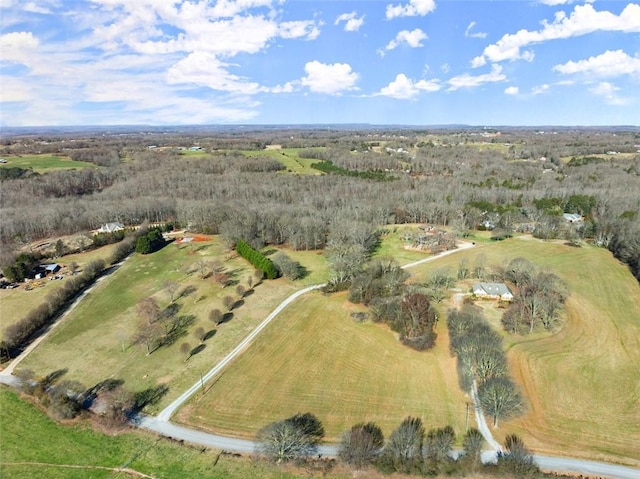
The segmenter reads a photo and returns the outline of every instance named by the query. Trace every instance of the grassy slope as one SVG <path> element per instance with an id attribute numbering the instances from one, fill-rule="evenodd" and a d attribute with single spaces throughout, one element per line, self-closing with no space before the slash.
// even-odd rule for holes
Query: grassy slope
<path id="1" fill-rule="evenodd" d="M 419 353 L 402 346 L 386 326 L 366 322 L 358 324 L 349 317 L 349 312 L 363 308 L 349 303 L 343 294 L 324 296 L 319 292 L 302 298 L 287 308 L 262 334 L 250 348 L 223 373 L 204 397 L 199 397 L 182 411 L 177 420 L 220 433 L 250 436 L 267 423 L 300 412 L 313 412 L 323 421 L 329 440 L 336 440 L 342 431 L 361 421 L 376 421 L 387 435 L 408 415 L 421 416 L 428 427 L 439 427 L 450 423 L 459 433 L 464 430 L 466 399 L 457 387 L 454 359 L 449 356 L 444 323 L 439 326 L 439 346 L 432 351 Z"/>
<path id="2" fill-rule="evenodd" d="M 235 312 L 232 320 L 219 326 L 215 335 L 206 341 L 204 350 L 185 363 L 179 347 L 186 340 L 193 348 L 199 343 L 191 332 L 201 325 L 207 332 L 215 327 L 207 318 L 210 310 L 216 308 L 225 311 L 221 298 L 227 295 L 236 296 L 233 286 L 223 289 L 211 280 L 200 280 L 196 272 L 188 275 L 180 271 L 183 263 L 192 264 L 200 258 L 220 258 L 237 281 L 246 285 L 246 279 L 253 271 L 245 261 L 239 258 L 225 260 L 225 247 L 217 239 L 211 243 L 199 243 L 188 246 L 169 245 L 159 252 L 146 256 L 134 255 L 115 273 L 104 279 L 51 335 L 29 356 L 19 365 L 43 375 L 61 368 L 68 368 L 67 378 L 78 380 L 89 386 L 109 377 L 124 379 L 127 387 L 133 390 L 141 390 L 161 384 L 170 384 L 169 392 L 161 404 L 166 404 L 192 384 L 222 358 L 286 297 L 301 287 L 284 279 L 262 282 Z M 181 289 L 191 286 L 198 288 L 194 293 L 176 300 L 180 307 L 179 315 L 194 315 L 195 321 L 188 333 L 170 346 L 160 348 L 147 357 L 144 346 L 134 346 L 130 344 L 137 325 L 135 307 L 140 298 L 155 296 L 162 307 L 169 303 L 169 295 L 160 288 L 165 278 L 178 281 Z"/>
<path id="3" fill-rule="evenodd" d="M 261 463 L 222 455 L 213 468 L 218 453 L 184 446 L 140 432 L 130 432 L 116 436 L 109 436 L 92 430 L 82 424 L 60 425 L 52 421 L 33 405 L 19 399 L 17 395 L 2 385 L 0 391 L 0 436 L 2 440 L 2 451 L 0 457 L 0 476 L 7 479 L 30 479 L 34 477 L 44 477 L 48 479 L 113 478 L 137 477 L 132 475 L 95 469 L 74 469 L 35 465 L 7 465 L 13 463 L 39 462 L 49 464 L 56 464 L 111 467 L 116 468 L 128 463 L 129 468 L 158 478 L 209 479 L 219 478 L 232 479 L 258 478 L 281 479 L 300 477 Z"/>
<path id="4" fill-rule="evenodd" d="M 35 282 L 42 285 L 31 290 L 27 290 L 23 287 L 12 289 L 0 290 L 0 339 L 5 328 L 23 318 L 27 312 L 34 308 L 44 301 L 47 295 L 53 291 L 63 286 L 68 276 L 65 271 L 66 278 L 62 280 L 50 281 L 48 278 Z M 83 253 L 68 255 L 61 258 L 58 258 L 54 261 L 67 267 L 72 262 L 76 262 L 79 266 L 81 272 L 84 265 L 96 259 L 108 257 L 114 245 L 108 245 L 103 247 Z"/>
<path id="5" fill-rule="evenodd" d="M 38 173 L 64 169 L 95 168 L 97 166 L 89 162 L 75 161 L 67 157 L 48 155 L 24 155 L 20 156 L 4 156 L 8 163 L 0 164 L 0 168 L 7 167 L 31 168 Z"/>
<path id="6" fill-rule="evenodd" d="M 496 435 L 500 438 L 509 433 L 520 433 L 530 446 L 541 452 L 567 454 L 640 465 L 640 381 L 640 287 L 624 265 L 613 259 L 608 251 L 590 246 L 575 248 L 560 244 L 515 238 L 504 242 L 480 245 L 476 248 L 420 267 L 419 275 L 423 277 L 436 268 L 447 266 L 454 272 L 459 259 L 466 256 L 472 266 L 479 254 L 485 255 L 488 265 L 505 263 L 511 259 L 521 256 L 558 274 L 567 284 L 571 295 L 567 303 L 568 318 L 563 329 L 555 335 L 541 334 L 529 337 L 506 337 L 512 374 L 523 388 L 530 407 L 522 418 L 503 424 Z"/>
<path id="7" fill-rule="evenodd" d="M 311 164 L 318 162 L 319 160 L 304 158 L 300 158 L 297 153 L 301 149 L 293 148 L 283 148 L 281 149 L 273 149 L 257 151 L 251 150 L 243 151 L 241 152 L 247 156 L 265 156 L 277 160 L 285 166 L 287 172 L 295 174 L 314 175 L 323 174 L 318 170 L 311 168 Z"/>

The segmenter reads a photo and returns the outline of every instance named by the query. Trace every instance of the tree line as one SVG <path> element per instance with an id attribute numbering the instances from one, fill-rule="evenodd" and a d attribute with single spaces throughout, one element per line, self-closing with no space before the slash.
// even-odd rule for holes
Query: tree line
<path id="1" fill-rule="evenodd" d="M 374 468 L 385 474 L 399 473 L 420 476 L 460 476 L 488 474 L 509 477 L 543 477 L 525 443 L 516 435 L 507 436 L 503 451 L 498 454 L 497 463 L 482 464 L 481 456 L 484 438 L 477 429 L 471 428 L 462 437 L 462 452 L 453 451 L 457 433 L 449 426 L 426 430 L 421 418 L 409 416 L 405 418 L 386 440 L 380 427 L 373 422 L 356 424 L 342 434 L 338 450 L 338 460 L 344 464 L 359 470 Z M 311 413 L 295 415 L 286 419 L 270 423 L 256 434 L 257 452 L 260 456 L 277 463 L 310 461 L 317 453 L 319 444 L 324 436 L 324 428 L 320 420 Z"/>
<path id="2" fill-rule="evenodd" d="M 290 133 L 264 130 L 244 133 L 232 132 L 180 134 L 148 137 L 134 134 L 96 138 L 79 138 L 74 143 L 50 136 L 44 146 L 40 138 L 6 140 L 4 150 L 9 153 L 44 147 L 58 154 L 78 149 L 107 148 L 115 150 L 118 157 L 129 159 L 99 168 L 56 172 L 4 181 L 0 240 L 9 252 L 20 246 L 14 240 L 21 235 L 35 239 L 93 229 L 112 220 L 134 225 L 146 220 L 152 222 L 173 221 L 201 232 L 218 233 L 242 239 L 252 246 L 289 244 L 296 249 L 318 249 L 327 246 L 334 225 L 361 221 L 377 227 L 392 223 L 423 222 L 446 225 L 463 234 L 489 219 L 505 230 L 524 228 L 543 238 L 580 236 L 609 248 L 639 275 L 640 246 L 633 240 L 640 235 L 640 199 L 631 193 L 640 189 L 640 158 L 614 156 L 602 162 L 569 167 L 559 158 L 589 150 L 628 151 L 638 140 L 630 133 L 561 132 L 557 135 L 535 135 L 526 131 L 506 131 L 493 149 L 466 131 L 428 132 L 423 131 L 325 132 L 300 130 L 300 138 L 290 139 Z M 251 149 L 277 142 L 319 151 L 337 167 L 355 171 L 379 170 L 396 177 L 392 188 L 385 182 L 340 175 L 297 176 L 275 171 L 268 164 L 227 149 L 236 142 Z M 588 216 L 583 227 L 569 226 L 540 200 L 562 198 L 562 209 L 569 208 Z M 147 149 L 148 142 L 160 143 L 197 142 L 208 150 L 199 157 L 182 156 L 176 149 Z M 376 144 L 403 148 L 407 153 L 390 152 Z M 420 136 L 429 135 L 433 140 L 421 141 Z"/>

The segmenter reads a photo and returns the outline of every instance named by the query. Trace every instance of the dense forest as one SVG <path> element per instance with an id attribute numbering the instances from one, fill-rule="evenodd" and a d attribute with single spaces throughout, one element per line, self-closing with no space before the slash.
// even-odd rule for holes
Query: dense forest
<path id="1" fill-rule="evenodd" d="M 531 129 L 507 129 L 503 131 L 463 128 L 456 130 L 384 129 L 246 128 L 177 130 L 56 132 L 44 135 L 15 132 L 0 139 L 0 154 L 8 158 L 17 155 L 54 154 L 96 164 L 96 168 L 71 169 L 42 173 L 15 170 L 1 176 L 0 233 L 3 265 L 11 262 L 28 241 L 91 230 L 114 220 L 129 225 L 170 221 L 194 231 L 222 234 L 234 243 L 241 239 L 256 249 L 266 244 L 288 244 L 295 249 L 319 249 L 336 242 L 337 237 L 351 234 L 354 244 L 360 231 L 367 242 L 372 228 L 395 223 L 428 223 L 447 226 L 460 237 L 479 227 L 503 232 L 524 231 L 545 239 L 560 238 L 577 243 L 585 239 L 608 248 L 640 278 L 640 134 L 637 128 L 615 130 L 565 129 L 544 132 Z M 266 146 L 297 149 L 298 158 L 322 161 L 316 175 L 295 175 L 279 162 L 276 155 L 263 155 Z M 578 223 L 567 223 L 562 213 L 575 213 L 584 219 Z M 184 154 L 195 144 L 200 154 Z"/>

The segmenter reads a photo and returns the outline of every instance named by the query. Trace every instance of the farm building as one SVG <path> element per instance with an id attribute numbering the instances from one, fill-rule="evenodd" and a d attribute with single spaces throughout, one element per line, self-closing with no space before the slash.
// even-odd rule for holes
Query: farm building
<path id="1" fill-rule="evenodd" d="M 500 299 L 502 300 L 509 301 L 513 299 L 513 294 L 507 285 L 503 283 L 493 283 L 483 282 L 474 284 L 472 290 L 474 295 L 479 297 Z"/>
<path id="2" fill-rule="evenodd" d="M 46 272 L 46 274 L 53 273 L 57 273 L 61 268 L 61 266 L 59 264 L 55 263 L 51 264 L 47 264 L 43 265 L 44 269 Z"/>
<path id="3" fill-rule="evenodd" d="M 99 233 L 111 233 L 123 230 L 124 229 L 124 225 L 122 223 L 118 222 L 111 222 L 113 223 L 108 223 L 101 226 L 98 230 Z"/>

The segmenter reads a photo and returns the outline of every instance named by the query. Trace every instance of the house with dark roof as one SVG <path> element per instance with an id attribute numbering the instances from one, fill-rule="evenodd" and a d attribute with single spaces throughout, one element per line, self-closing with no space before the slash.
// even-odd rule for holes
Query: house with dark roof
<path id="1" fill-rule="evenodd" d="M 478 297 L 485 298 L 500 299 L 505 301 L 509 301 L 513 300 L 513 294 L 507 285 L 503 283 L 480 282 L 482 283 L 475 283 L 472 288 L 473 294 Z"/>

